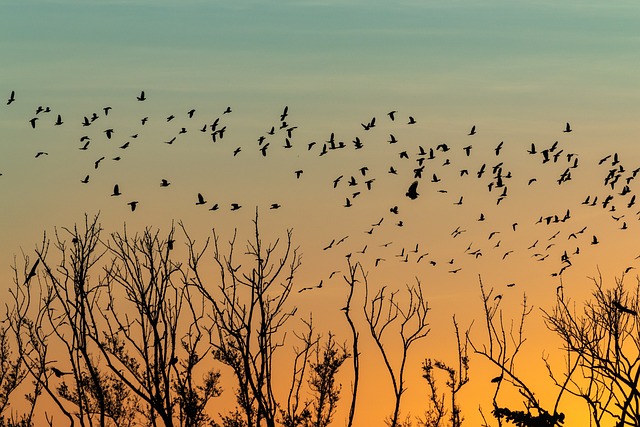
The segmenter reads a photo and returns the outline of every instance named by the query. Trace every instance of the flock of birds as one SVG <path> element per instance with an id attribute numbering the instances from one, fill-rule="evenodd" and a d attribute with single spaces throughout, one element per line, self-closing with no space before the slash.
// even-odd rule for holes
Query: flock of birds
<path id="1" fill-rule="evenodd" d="M 461 136 L 466 143 L 421 144 L 401 140 L 402 129 L 416 126 L 421 120 L 394 110 L 382 116 L 383 126 L 375 116 L 359 124 L 359 133 L 348 142 L 332 131 L 326 140 L 298 141 L 298 126 L 291 123 L 289 108 L 285 106 L 271 125 L 250 144 L 232 145 L 228 152 L 231 159 L 252 149 L 257 157 L 269 157 L 274 150 L 296 150 L 308 157 L 329 158 L 345 151 L 360 151 L 372 145 L 369 136 L 375 134 L 377 147 L 381 145 L 376 128 L 394 126 L 401 131 L 385 134 L 383 143 L 389 147 L 388 162 L 384 170 L 360 163 L 349 170 L 338 171 L 325 164 L 327 191 L 341 191 L 340 207 L 346 215 L 367 194 L 374 193 L 378 184 L 385 179 L 394 179 L 398 190 L 393 201 L 371 214 L 380 219 L 363 224 L 360 237 L 351 238 L 355 245 L 349 246 L 347 241 L 351 234 L 328 237 L 322 251 L 335 251 L 342 247 L 344 256 L 367 256 L 373 269 L 392 260 L 436 267 L 444 265 L 447 273 L 461 272 L 466 259 L 478 260 L 490 252 L 503 260 L 509 260 L 516 249 L 504 243 L 509 238 L 513 240 L 521 227 L 539 227 L 538 237 L 526 245 L 528 256 L 537 263 L 555 259 L 550 275 L 560 276 L 573 265 L 573 260 L 587 247 L 600 244 L 601 239 L 587 222 L 576 224 L 573 205 L 554 210 L 554 206 L 542 206 L 530 225 L 514 221 L 488 231 L 481 242 L 466 241 L 462 246 L 467 248 L 457 256 L 438 257 L 418 235 L 411 246 L 370 240 L 384 226 L 399 228 L 407 226 L 403 214 L 427 194 L 441 194 L 441 203 L 460 207 L 466 214 L 467 222 L 449 231 L 449 238 L 462 241 L 506 203 L 517 180 L 524 187 L 536 187 L 539 177 L 521 177 L 520 168 L 512 170 L 503 155 L 506 145 L 503 140 L 489 148 L 473 144 L 480 130 L 473 124 Z M 96 140 L 109 141 L 110 154 L 100 151 L 85 166 L 90 172 L 78 177 L 78 184 L 90 185 L 94 174 L 100 173 L 104 161 L 120 161 L 144 131 L 155 123 L 176 124 L 162 142 L 166 145 L 176 144 L 188 134 L 204 135 L 207 143 L 220 144 L 229 140 L 226 119 L 234 113 L 231 107 L 222 108 L 218 117 L 201 120 L 196 108 L 162 117 L 141 116 L 137 118 L 137 133 L 124 135 L 109 125 L 100 125 L 113 111 L 111 106 L 72 119 L 48 106 L 36 106 L 31 117 L 25 118 L 25 127 L 37 132 L 46 127 L 71 126 L 79 127 L 77 149 L 92 152 Z M 623 230 L 631 229 L 631 221 L 640 219 L 634 208 L 637 199 L 632 187 L 640 168 L 628 169 L 615 151 L 600 159 L 595 170 L 603 176 L 602 185 L 584 198 L 581 206 L 600 210 Z M 524 154 L 538 167 L 544 168 L 544 177 L 560 188 L 575 179 L 581 158 L 570 142 L 558 140 L 542 147 L 532 142 Z M 193 189 L 193 206 L 198 209 L 237 211 L 251 201 L 235 201 L 226 206 L 209 200 L 205 191 Z M 465 197 L 474 197 L 476 188 L 483 188 L 485 204 L 465 204 Z M 291 180 L 304 181 L 305 169 L 291 166 Z M 116 182 L 108 197 L 123 199 L 122 183 Z M 124 200 L 131 212 L 139 212 L 140 201 L 136 198 Z M 171 176 L 158 177 L 157 185 L 163 189 L 172 185 Z M 558 127 L 558 134 L 565 135 L 573 132 L 570 122 Z M 5 103 L 10 108 L 20 101 L 13 90 Z M 142 91 L 130 100 L 139 103 L 148 102 L 146 93 Z M 272 201 L 267 208 L 277 210 L 289 201 Z M 56 154 L 38 150 L 33 155 L 36 160 Z M 303 291 L 323 286 L 322 280 L 318 285 L 301 289 Z M 474 157 L 479 150 L 483 154 L 477 162 Z M 455 177 L 457 185 L 447 185 Z M 339 271 L 329 273 L 329 280 Z"/>

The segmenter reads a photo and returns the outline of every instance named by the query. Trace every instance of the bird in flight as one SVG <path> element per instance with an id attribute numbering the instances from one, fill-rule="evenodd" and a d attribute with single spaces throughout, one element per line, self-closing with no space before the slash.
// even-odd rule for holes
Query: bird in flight
<path id="1" fill-rule="evenodd" d="M 197 200 L 196 205 L 203 205 L 207 202 L 206 201 L 201 193 L 198 193 L 197 196 L 198 202 Z"/>
<path id="2" fill-rule="evenodd" d="M 7 105 L 9 105 L 15 101 L 15 91 L 12 90 L 9 99 L 7 101 Z"/>
<path id="3" fill-rule="evenodd" d="M 562 132 L 568 133 L 572 131 L 570 124 L 570 123 L 567 122 L 565 128 L 566 129 Z"/>
<path id="4" fill-rule="evenodd" d="M 417 193 L 418 181 L 414 181 L 409 187 L 406 193 L 406 196 L 413 200 L 417 199 L 419 193 Z"/>
<path id="5" fill-rule="evenodd" d="M 26 285 L 36 274 L 37 267 L 40 261 L 39 257 L 32 266 L 29 273 L 26 276 L 24 284 Z"/>
<path id="6" fill-rule="evenodd" d="M 113 192 L 111 196 L 117 196 L 121 195 L 118 184 L 116 184 L 115 183 Z"/>
<path id="7" fill-rule="evenodd" d="M 468 135 L 471 136 L 476 134 L 476 127 L 477 126 L 473 125 Z"/>
<path id="8" fill-rule="evenodd" d="M 132 212 L 135 211 L 138 203 L 138 201 L 132 201 L 127 204 L 130 206 Z"/>
<path id="9" fill-rule="evenodd" d="M 137 95 L 137 100 L 140 101 L 145 101 L 146 99 L 145 95 L 145 91 L 143 89 L 138 97 Z"/>

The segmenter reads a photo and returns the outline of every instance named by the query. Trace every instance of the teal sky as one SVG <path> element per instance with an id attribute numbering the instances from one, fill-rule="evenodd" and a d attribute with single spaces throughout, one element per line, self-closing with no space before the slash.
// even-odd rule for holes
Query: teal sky
<path id="1" fill-rule="evenodd" d="M 543 109 L 565 114 L 579 106 L 608 114 L 625 115 L 639 85 L 634 72 L 638 67 L 638 8 L 632 3 L 569 2 L 558 6 L 554 3 L 490 1 L 426 2 L 282 2 L 244 2 L 192 1 L 82 2 L 72 1 L 30 2 L 4 1 L 0 32 L 4 79 L 24 90 L 65 92 L 71 97 L 99 90 L 129 91 L 142 87 L 205 97 L 215 95 L 258 104 L 313 96 L 321 107 L 336 101 L 343 105 L 405 103 L 424 106 L 427 96 L 433 113 L 438 106 L 448 113 L 481 114 L 489 99 L 497 114 L 514 114 L 514 103 L 522 113 Z"/>
<path id="2" fill-rule="evenodd" d="M 566 151 L 579 151 L 582 163 L 592 165 L 615 149 L 627 160 L 628 171 L 637 167 L 640 126 L 640 5 L 634 1 L 456 1 L 304 0 L 242 1 L 192 0 L 76 1 L 0 0 L 0 174 L 0 194 L 8 201 L 1 209 L 0 273 L 7 274 L 13 256 L 41 241 L 42 230 L 82 220 L 82 214 L 100 211 L 104 222 L 118 229 L 125 217 L 134 226 L 166 226 L 176 217 L 209 231 L 213 222 L 210 212 L 194 211 L 194 195 L 200 191 L 227 204 L 243 193 L 243 218 L 221 210 L 214 225 L 246 227 L 253 215 L 252 202 L 266 204 L 283 199 L 282 215 L 268 212 L 263 217 L 277 231 L 293 225 L 310 267 L 301 274 L 310 282 L 328 272 L 315 270 L 344 260 L 320 249 L 332 239 L 351 234 L 348 244 L 354 252 L 367 243 L 364 232 L 384 214 L 386 230 L 377 243 L 398 239 L 412 248 L 423 232 L 433 237 L 465 220 L 474 228 L 479 211 L 488 213 L 487 227 L 499 227 L 513 214 L 529 220 L 551 212 L 563 212 L 600 184 L 602 170 L 582 168 L 571 185 L 558 188 L 553 174 L 539 175 L 540 187 L 530 189 L 523 180 L 515 203 L 498 208 L 492 198 L 490 208 L 480 186 L 467 188 L 451 174 L 452 200 L 437 206 L 433 194 L 407 216 L 405 229 L 394 228 L 388 205 L 408 206 L 405 181 L 386 181 L 388 164 L 399 160 L 385 139 L 393 131 L 407 150 L 446 142 L 460 149 L 472 124 L 479 126 L 474 145 L 478 158 L 458 160 L 471 170 L 479 158 L 494 163 L 493 147 L 504 139 L 504 162 L 526 178 L 542 172 L 525 152 L 533 141 L 541 147 L 559 140 Z M 365 161 L 352 151 L 328 161 L 309 156 L 305 143 L 326 140 L 331 132 L 348 143 L 363 131 L 360 124 L 376 115 L 379 145 L 372 142 L 363 156 L 377 175 L 380 198 L 367 198 L 345 215 L 343 193 L 332 190 L 331 181 L 342 173 L 346 181 Z M 548 301 L 548 290 L 556 288 L 547 271 L 530 273 L 531 258 L 522 251 L 536 239 L 540 229 L 521 220 L 522 240 L 504 238 L 503 249 L 517 248 L 506 267 L 497 254 L 486 260 L 488 281 L 503 285 L 526 270 L 534 302 Z M 477 274 L 469 269 L 468 276 L 433 273 L 432 282 L 448 284 L 433 290 L 436 324 L 450 326 L 450 308 L 458 309 L 469 323 L 478 304 Z M 183 115 L 194 107 L 199 127 L 229 106 L 235 111 L 223 119 L 229 128 L 228 145 L 162 144 L 174 131 L 163 118 L 175 113 L 181 126 L 191 125 Z M 609 252 L 585 251 L 584 269 L 572 274 L 581 296 L 589 289 L 583 278 L 596 266 L 615 274 L 640 252 L 634 240 L 613 240 Z M 274 150 L 266 162 L 254 146 L 288 104 L 292 123 L 298 125 L 295 157 Z M 99 126 L 116 128 L 120 144 L 135 132 L 146 132 L 119 163 L 110 162 L 97 172 L 91 166 L 101 149 L 108 157 L 123 152 L 102 137 L 102 128 L 81 128 L 81 118 L 108 105 L 114 110 Z M 578 211 L 575 230 L 585 224 L 619 238 L 619 224 L 611 224 L 607 212 Z M 28 123 L 38 105 L 49 105 L 65 117 L 66 126 L 31 129 Z M 127 197 L 139 197 L 140 209 L 133 218 L 125 205 L 108 196 L 116 180 Z M 468 243 L 434 238 L 423 245 L 443 249 L 442 262 Z M 330 288 L 313 301 L 300 302 L 303 308 L 335 304 L 337 291 Z M 411 282 L 417 272 L 389 269 L 378 273 L 385 281 L 407 276 Z M 78 152 L 78 137 L 92 131 L 92 152 Z M 293 169 L 305 168 L 306 187 L 291 187 Z M 168 202 L 157 181 L 168 173 L 173 182 Z M 454 211 L 453 199 L 465 190 L 465 208 Z M 388 111 L 397 109 L 404 123 L 384 121 Z M 464 416 L 477 417 L 473 393 Z M 418 118 L 420 127 L 404 128 L 408 114 Z M 91 188 L 77 183 L 87 172 L 92 174 Z M 15 89 L 17 101 L 7 109 L 4 100 Z M 418 386 L 408 401 L 424 403 Z M 490 229 L 469 236 L 477 245 Z M 144 104 L 134 100 L 143 89 L 149 98 Z M 575 129 L 569 136 L 561 131 L 569 120 Z M 152 119 L 144 130 L 138 120 L 147 114 Z M 35 152 L 49 150 L 50 156 L 34 160 Z M 244 147 L 237 159 L 230 154 L 235 146 Z M 398 245 L 383 256 L 393 260 Z M 194 142 L 203 134 L 189 128 Z M 519 296 L 509 300 L 517 308 Z M 459 306 L 460 297 L 470 300 Z"/>

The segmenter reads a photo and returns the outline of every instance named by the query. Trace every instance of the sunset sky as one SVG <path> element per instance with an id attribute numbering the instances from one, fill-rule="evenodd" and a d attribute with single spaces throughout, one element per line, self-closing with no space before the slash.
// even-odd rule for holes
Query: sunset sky
<path id="1" fill-rule="evenodd" d="M 426 356 L 453 361 L 452 314 L 465 330 L 475 318 L 474 331 L 481 340 L 479 274 L 486 286 L 503 295 L 502 307 L 516 317 L 524 292 L 536 308 L 520 366 L 534 378 L 546 377 L 540 348 L 562 361 L 556 342 L 542 325 L 538 307 L 550 307 L 554 300 L 565 250 L 573 263 L 562 275 L 566 295 L 581 301 L 587 298 L 599 269 L 610 284 L 628 267 L 640 268 L 638 205 L 631 203 L 635 188 L 620 196 L 627 179 L 639 165 L 640 99 L 639 6 L 633 1 L 454 1 L 304 0 L 290 1 L 146 0 L 122 1 L 92 0 L 3 0 L 0 16 L 0 183 L 1 204 L 0 283 L 10 284 L 13 256 L 31 252 L 44 233 L 98 213 L 107 232 L 151 226 L 166 229 L 178 219 L 204 240 L 213 227 L 228 240 L 235 226 L 246 240 L 257 208 L 266 239 L 280 237 L 291 227 L 304 258 L 297 287 L 313 286 L 323 279 L 323 288 L 294 295 L 301 312 L 312 312 L 343 339 L 348 338 L 341 310 L 348 290 L 342 278 L 348 252 L 368 270 L 370 286 L 401 288 L 420 279 L 432 309 L 431 334 L 413 350 L 404 414 L 421 415 L 427 398 L 419 366 Z M 391 411 L 390 386 L 371 343 L 365 342 L 362 398 L 356 425 L 379 425 Z M 478 403 L 489 410 L 493 372 L 479 360 L 470 370 L 471 382 L 463 393 L 462 411 L 469 425 L 479 425 Z M 213 143 L 210 131 L 199 132 L 218 118 L 225 135 Z M 615 188 L 603 185 L 610 169 L 625 167 Z M 497 203 L 504 189 L 496 184 L 494 166 L 501 167 L 508 193 Z M 422 179 L 413 173 L 432 148 L 435 159 L 425 159 Z M 417 179 L 419 196 L 412 201 L 404 194 Z M 546 225 L 544 217 L 564 216 L 570 209 L 570 219 Z M 580 161 L 566 181 L 557 183 L 576 158 Z M 100 117 L 86 127 L 81 123 L 95 112 Z M 582 205 L 587 196 L 599 199 L 596 206 Z M 331 137 L 346 148 L 329 149 Z M 632 285 L 638 270 L 631 270 L 627 279 Z M 567 426 L 580 418 L 568 412 Z M 609 194 L 615 196 L 605 208 L 601 204 Z M 86 151 L 80 138 L 91 137 Z M 285 107 L 287 127 L 280 128 Z M 207 200 L 196 206 L 198 192 Z M 338 417 L 345 417 L 346 397 Z M 126 203 L 139 202 L 134 213 Z M 117 183 L 122 195 L 111 196 Z M 39 105 L 52 110 L 36 114 Z M 13 90 L 16 101 L 6 105 Z M 147 100 L 136 100 L 143 90 Z M 568 121 L 573 132 L 563 132 Z M 231 203 L 243 206 L 232 212 Z"/>

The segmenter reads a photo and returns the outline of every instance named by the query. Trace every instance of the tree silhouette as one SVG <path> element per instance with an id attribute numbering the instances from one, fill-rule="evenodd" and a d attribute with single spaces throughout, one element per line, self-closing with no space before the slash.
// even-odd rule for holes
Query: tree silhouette
<path id="1" fill-rule="evenodd" d="M 77 228 L 56 230 L 53 241 L 45 237 L 35 251 L 40 263 L 38 278 L 39 288 L 32 287 L 33 279 L 29 273 L 22 286 L 18 280 L 13 294 L 15 307 L 9 318 L 23 360 L 36 385 L 35 397 L 43 391 L 53 400 L 72 426 L 77 422 L 80 426 L 134 425 L 137 417 L 147 419 L 150 424 L 199 426 L 210 420 L 203 409 L 207 401 L 220 393 L 217 371 L 205 371 L 203 384 L 192 381 L 195 370 L 206 354 L 208 343 L 197 322 L 203 315 L 189 294 L 184 279 L 187 273 L 179 262 L 173 260 L 169 242 L 173 240 L 173 226 L 166 240 L 148 227 L 142 234 L 113 233 L 103 241 L 97 215 L 91 221 L 87 216 L 83 229 Z M 100 266 L 102 275 L 96 272 Z"/>
<path id="2" fill-rule="evenodd" d="M 475 342 L 470 335 L 470 328 L 467 332 L 467 340 L 476 355 L 480 356 L 487 361 L 498 370 L 498 374 L 491 381 L 495 386 L 492 402 L 493 406 L 492 414 L 498 420 L 499 426 L 504 421 L 510 422 L 519 427 L 551 427 L 561 425 L 564 420 L 564 414 L 558 411 L 559 397 L 556 401 L 553 410 L 549 411 L 544 408 L 534 392 L 519 375 L 516 368 L 516 361 L 526 340 L 524 330 L 526 319 L 531 315 L 532 309 L 527 303 L 526 295 L 523 296 L 522 309 L 518 323 L 511 321 L 507 327 L 505 323 L 504 314 L 500 306 L 503 298 L 493 295 L 493 290 L 485 291 L 481 277 L 479 281 L 483 304 L 484 318 L 484 325 L 487 334 L 486 339 L 482 345 Z M 505 385 L 509 385 L 521 396 L 524 410 L 515 410 L 500 405 L 501 395 Z M 487 424 L 486 418 L 481 410 L 482 416 Z M 561 390 L 558 396 L 562 394 Z"/>
<path id="3" fill-rule="evenodd" d="M 373 297 L 369 298 L 369 288 L 367 274 L 362 275 L 365 291 L 363 310 L 369 331 L 384 362 L 385 367 L 392 384 L 394 396 L 394 409 L 386 424 L 392 427 L 399 427 L 404 424 L 400 420 L 401 399 L 406 390 L 405 379 L 405 372 L 407 357 L 411 346 L 417 341 L 427 336 L 430 330 L 427 322 L 428 304 L 423 294 L 420 280 L 416 279 L 416 285 L 406 285 L 406 294 L 407 300 L 402 302 L 398 300 L 398 291 L 388 292 L 386 286 L 379 289 Z M 399 366 L 393 367 L 385 342 L 386 333 L 392 326 L 397 326 L 397 331 L 400 341 L 400 361 Z"/>
<path id="4" fill-rule="evenodd" d="M 551 377 L 562 390 L 583 400 L 591 417 L 591 422 L 596 426 L 606 425 L 613 420 L 616 426 L 640 426 L 640 322 L 637 315 L 640 304 L 640 279 L 636 278 L 635 289 L 627 290 L 624 285 L 624 273 L 621 278 L 615 280 L 615 285 L 609 289 L 604 288 L 602 277 L 592 278 L 595 288 L 592 294 L 592 300 L 585 302 L 580 311 L 569 299 L 565 299 L 563 292 L 558 292 L 555 305 L 550 311 L 544 311 L 544 318 L 548 328 L 562 339 L 565 353 L 565 363 L 564 372 L 560 373 L 553 369 L 547 358 L 545 362 Z"/>
<path id="5" fill-rule="evenodd" d="M 217 286 L 209 286 L 201 273 L 203 257 L 209 244 L 209 239 L 198 251 L 195 241 L 185 232 L 189 254 L 190 282 L 200 293 L 212 313 L 211 342 L 215 359 L 230 367 L 237 381 L 236 400 L 239 408 L 223 419 L 223 426 L 239 425 L 275 427 L 281 415 L 283 424 L 287 426 L 307 425 L 324 426 L 331 422 L 340 389 L 335 384 L 335 376 L 348 354 L 344 348 L 336 345 L 332 334 L 321 348 L 321 336 L 315 334 L 312 321 L 304 321 L 307 332 L 297 336 L 302 345 L 294 350 L 293 376 L 287 400 L 277 397 L 274 387 L 274 366 L 278 353 L 286 344 L 286 327 L 294 317 L 298 309 L 289 302 L 296 272 L 302 263 L 299 249 L 293 246 L 291 229 L 287 231 L 286 238 L 266 245 L 261 240 L 257 210 L 253 225 L 253 237 L 248 241 L 244 254 L 237 256 L 237 229 L 230 241 L 226 253 L 221 248 L 218 234 L 213 230 L 213 259 L 218 275 Z M 315 398 L 303 404 L 300 394 L 305 380 Z M 310 361 L 315 354 L 315 362 Z"/>
<path id="6" fill-rule="evenodd" d="M 292 246 L 290 229 L 288 233 L 280 259 L 273 260 L 280 245 L 280 239 L 265 247 L 261 242 L 257 217 L 254 221 L 254 240 L 248 243 L 246 253 L 252 265 L 243 269 L 241 263 L 236 261 L 236 232 L 229 244 L 228 255 L 222 253 L 218 236 L 214 229 L 213 244 L 213 258 L 219 272 L 220 280 L 215 293 L 212 287 L 207 286 L 200 273 L 200 261 L 207 246 L 200 252 L 195 252 L 195 242 L 189 238 L 189 265 L 192 273 L 191 282 L 203 296 L 213 312 L 212 342 L 215 359 L 232 368 L 238 384 L 236 391 L 237 402 L 245 418 L 246 426 L 258 426 L 264 424 L 270 427 L 275 426 L 278 409 L 272 381 L 274 356 L 277 350 L 284 345 L 283 327 L 295 313 L 297 309 L 287 307 L 286 303 L 293 287 L 294 274 L 300 265 L 300 256 L 297 249 Z"/>
<path id="7" fill-rule="evenodd" d="M 449 425 L 452 427 L 461 427 L 463 420 L 460 404 L 457 397 L 459 392 L 464 385 L 468 383 L 469 360 L 467 350 L 467 340 L 461 341 L 458 324 L 454 315 L 453 322 L 456 337 L 457 351 L 457 366 L 453 367 L 440 360 L 426 359 L 422 366 L 423 370 L 423 378 L 427 381 L 429 388 L 429 399 L 430 405 L 425 414 L 424 419 L 418 419 L 421 426 L 428 427 L 441 427 L 445 421 L 447 413 L 449 411 Z M 437 387 L 435 371 L 437 369 L 444 372 L 447 379 L 446 384 L 449 394 L 449 408 L 447 411 L 447 404 L 445 400 L 445 393 L 439 394 Z"/>
<path id="8" fill-rule="evenodd" d="M 83 225 L 56 229 L 51 237 L 45 234 L 33 253 L 23 254 L 21 262 L 14 261 L 12 286 L 0 332 L 0 427 L 28 427 L 45 422 L 49 425 L 110 426 L 326 427 L 333 424 L 342 393 L 341 370 L 352 357 L 352 381 L 345 424 L 353 426 L 358 405 L 358 384 L 362 375 L 359 349 L 363 332 L 372 339 L 393 391 L 393 410 L 385 422 L 396 427 L 411 425 L 412 418 L 400 419 L 402 398 L 407 388 L 406 367 L 410 349 L 430 332 L 427 316 L 429 309 L 420 281 L 393 292 L 386 285 L 373 291 L 362 263 L 349 260 L 343 278 L 349 289 L 343 310 L 349 339 L 343 343 L 330 331 L 317 331 L 312 312 L 300 317 L 293 298 L 301 256 L 289 229 L 283 238 L 263 243 L 256 213 L 250 237 L 242 251 L 235 231 L 227 245 L 221 245 L 218 233 L 198 244 L 182 223 L 164 233 L 150 227 L 132 235 L 127 229 L 106 235 L 96 217 L 86 217 Z M 549 375 L 558 392 L 542 401 L 517 370 L 526 339 L 524 325 L 533 312 L 524 294 L 519 318 L 507 321 L 501 305 L 504 298 L 481 285 L 484 338 L 472 337 L 470 327 L 462 339 L 455 316 L 453 320 L 457 357 L 454 363 L 425 357 L 421 373 L 427 384 L 427 408 L 417 424 L 427 427 L 461 427 L 463 420 L 459 392 L 469 380 L 470 360 L 466 346 L 496 370 L 488 385 L 493 391 L 491 413 L 499 426 L 552 427 L 564 425 L 561 404 L 568 395 L 583 399 L 593 425 L 634 426 L 640 424 L 640 349 L 640 277 L 632 291 L 623 285 L 624 275 L 608 290 L 601 277 L 594 279 L 593 298 L 580 306 L 565 297 L 561 283 L 553 308 L 541 312 L 548 329 L 563 341 L 564 365 L 553 364 L 549 355 L 542 354 Z M 229 367 L 236 408 L 216 408 L 209 403 L 222 392 L 221 366 Z M 22 413 L 12 410 L 12 402 L 20 399 L 16 390 L 26 391 Z M 445 391 L 438 388 L 438 375 L 445 376 Z M 520 404 L 513 405 L 513 396 L 520 396 Z"/>
<path id="9" fill-rule="evenodd" d="M 353 379 L 351 390 L 351 399 L 347 421 L 347 427 L 352 427 L 357 403 L 360 368 L 359 339 L 359 333 L 352 317 L 351 312 L 355 286 L 358 281 L 357 279 L 358 275 L 364 276 L 366 275 L 362 266 L 360 263 L 352 264 L 350 258 L 347 258 L 348 269 L 348 273 L 342 276 L 349 287 L 349 291 L 345 305 L 342 309 L 349 327 L 351 334 L 352 345 Z"/>
<path id="10" fill-rule="evenodd" d="M 9 405 L 9 400 L 11 395 L 22 383 L 27 376 L 27 371 L 23 366 L 23 360 L 19 354 L 14 354 L 10 344 L 10 338 L 8 332 L 4 327 L 0 327 L 0 426 L 9 425 L 18 425 L 19 419 L 5 418 L 5 412 Z M 31 425 L 29 418 L 21 418 L 25 420 L 24 425 Z"/>

